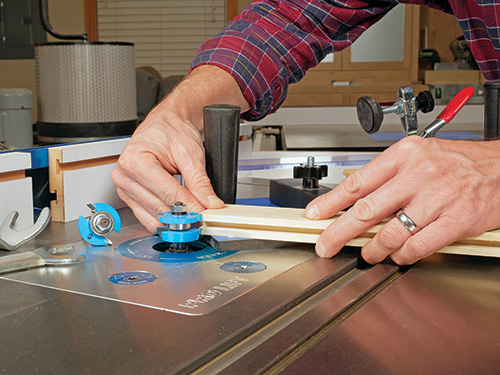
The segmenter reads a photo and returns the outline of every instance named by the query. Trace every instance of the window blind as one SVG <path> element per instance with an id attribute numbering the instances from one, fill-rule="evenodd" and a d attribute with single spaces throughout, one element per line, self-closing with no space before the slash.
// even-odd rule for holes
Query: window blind
<path id="1" fill-rule="evenodd" d="M 159 0 L 153 1 L 131 0 L 97 0 L 98 28 L 99 41 L 114 41 L 131 42 L 135 44 L 135 59 L 136 67 L 146 65 L 155 67 L 165 77 L 171 75 L 186 74 L 193 58 L 202 43 L 223 29 L 225 25 L 225 0 Z"/>

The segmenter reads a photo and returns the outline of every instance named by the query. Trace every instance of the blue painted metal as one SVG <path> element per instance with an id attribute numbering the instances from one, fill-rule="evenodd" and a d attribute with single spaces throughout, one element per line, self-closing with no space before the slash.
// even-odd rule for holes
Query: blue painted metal
<path id="1" fill-rule="evenodd" d="M 246 198 L 238 199 L 236 200 L 236 204 L 247 205 L 259 206 L 263 206 L 280 207 L 275 204 L 271 202 L 270 202 L 268 197 L 261 197 L 259 198 Z"/>
<path id="2" fill-rule="evenodd" d="M 184 215 L 175 215 L 170 212 L 164 212 L 157 217 L 160 222 L 164 224 L 193 224 L 201 221 L 201 214 L 194 212 L 188 212 Z"/>
<path id="3" fill-rule="evenodd" d="M 110 244 L 109 240 L 104 236 L 95 233 L 92 229 L 90 224 L 92 216 L 86 218 L 82 216 L 79 217 L 78 226 L 80 234 L 84 240 L 93 245 L 98 246 L 104 246 Z M 96 203 L 92 205 L 96 208 L 96 213 L 101 212 L 107 212 L 113 218 L 114 224 L 113 228 L 116 232 L 120 232 L 121 228 L 121 219 L 117 211 L 111 206 L 107 204 L 103 203 Z"/>
<path id="4" fill-rule="evenodd" d="M 183 243 L 192 242 L 198 240 L 202 228 L 195 228 L 184 230 L 167 230 L 169 229 L 161 226 L 158 230 L 158 233 L 161 237 L 163 241 L 174 243 Z M 201 214 L 193 212 L 188 212 L 184 215 L 176 215 L 169 212 L 165 212 L 157 216 L 158 221 L 166 225 L 173 225 L 196 224 L 202 221 Z"/>
<path id="5" fill-rule="evenodd" d="M 163 241 L 167 242 L 176 243 L 186 243 L 196 241 L 198 240 L 200 235 L 201 229 L 199 228 L 192 229 L 180 231 L 166 230 L 162 230 L 162 228 L 159 228 L 158 232 L 161 237 Z"/>
<path id="6" fill-rule="evenodd" d="M 27 152 L 31 154 L 31 169 L 36 169 L 41 168 L 48 167 L 49 162 L 48 155 L 48 149 L 54 146 L 39 146 L 41 147 L 36 147 L 27 149 L 19 150 L 17 151 Z"/>
<path id="7" fill-rule="evenodd" d="M 164 242 L 157 234 L 131 239 L 122 243 L 117 246 L 117 252 L 121 255 L 133 259 L 151 262 L 170 263 L 188 263 L 212 260 L 227 257 L 238 252 L 236 251 L 223 251 L 219 252 L 207 244 L 200 241 L 196 241 L 192 244 L 199 247 L 202 247 L 202 250 L 185 253 L 177 253 L 161 252 L 153 249 L 154 246 Z"/>
<path id="8" fill-rule="evenodd" d="M 119 285 L 140 285 L 149 283 L 157 280 L 157 275 L 148 272 L 140 271 L 131 271 L 127 272 L 124 272 L 111 275 L 108 279 L 111 283 Z"/>

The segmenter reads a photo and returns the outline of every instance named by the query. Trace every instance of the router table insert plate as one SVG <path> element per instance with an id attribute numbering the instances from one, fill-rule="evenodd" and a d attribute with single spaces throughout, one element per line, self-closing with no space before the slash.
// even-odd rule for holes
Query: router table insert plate
<path id="1" fill-rule="evenodd" d="M 160 237 L 150 234 L 142 225 L 137 224 L 124 228 L 121 233 L 110 236 L 114 246 L 95 246 L 79 241 L 74 244 L 75 250 L 86 255 L 86 261 L 81 264 L 62 267 L 49 267 L 6 275 L 6 279 L 113 300 L 189 315 L 203 315 L 211 312 L 283 273 L 316 256 L 311 245 L 284 244 L 267 241 L 270 247 L 241 251 L 218 251 L 207 245 L 206 249 L 196 252 L 175 254 L 156 251 L 151 247 L 161 242 Z M 344 261 L 338 258 L 339 265 L 350 260 L 344 257 Z"/>

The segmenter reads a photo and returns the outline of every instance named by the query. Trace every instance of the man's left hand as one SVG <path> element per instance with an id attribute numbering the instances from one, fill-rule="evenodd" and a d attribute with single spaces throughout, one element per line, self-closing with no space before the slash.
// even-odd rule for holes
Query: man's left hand
<path id="1" fill-rule="evenodd" d="M 463 141 L 451 141 L 410 136 L 391 146 L 371 162 L 349 177 L 330 192 L 315 199 L 306 207 L 306 216 L 311 219 L 325 219 L 331 217 L 347 207 L 352 206 L 323 232 L 316 245 L 316 253 L 322 257 L 331 257 L 339 252 L 346 243 L 389 216 L 401 210 L 417 225 L 417 229 L 411 232 L 395 216 L 362 249 L 362 256 L 368 262 L 374 264 L 382 261 L 388 256 L 399 265 L 411 264 L 458 240 L 500 227 L 500 141 L 479 142 Z"/>

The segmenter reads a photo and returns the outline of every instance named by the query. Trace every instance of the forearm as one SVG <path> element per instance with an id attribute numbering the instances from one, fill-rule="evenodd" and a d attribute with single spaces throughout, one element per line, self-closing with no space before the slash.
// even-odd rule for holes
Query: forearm
<path id="1" fill-rule="evenodd" d="M 212 65 L 205 65 L 192 70 L 180 84 L 151 112 L 150 116 L 157 116 L 161 117 L 174 115 L 187 121 L 194 125 L 200 132 L 203 128 L 203 115 L 202 110 L 204 106 L 215 104 L 230 104 L 240 106 L 242 113 L 248 110 L 250 106 L 243 95 L 239 86 L 233 77 L 224 70 Z"/>
<path id="2" fill-rule="evenodd" d="M 244 119 L 255 120 L 275 111 L 286 98 L 289 83 L 294 83 L 300 81 L 307 70 L 317 65 L 328 53 L 346 48 L 369 27 L 396 5 L 394 1 L 385 0 L 374 2 L 359 0 L 350 0 L 325 2 L 320 0 L 290 0 L 286 1 L 263 0 L 252 3 L 219 34 L 203 44 L 193 62 L 193 67 L 208 64 L 216 65 L 224 69 L 233 76 L 238 83 L 243 94 L 252 107 L 245 115 Z"/>

